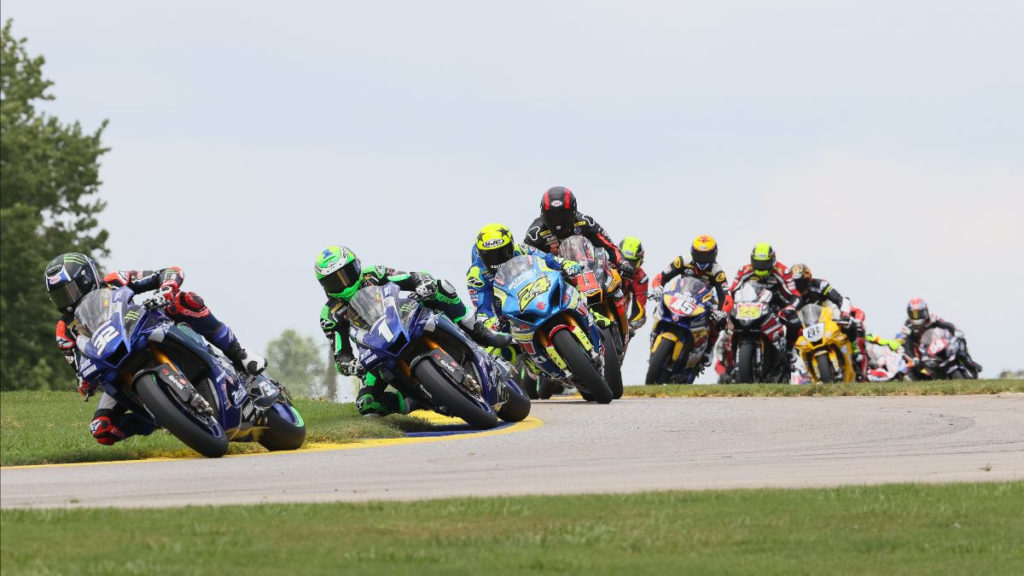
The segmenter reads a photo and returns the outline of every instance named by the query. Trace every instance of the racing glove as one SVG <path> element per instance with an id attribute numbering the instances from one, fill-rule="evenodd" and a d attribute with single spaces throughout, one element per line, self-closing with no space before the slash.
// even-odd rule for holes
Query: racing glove
<path id="1" fill-rule="evenodd" d="M 341 352 L 335 356 L 335 365 L 338 372 L 339 373 L 346 376 L 356 376 L 359 372 L 359 362 L 353 357 L 351 353 L 345 352 Z"/>
<path id="2" fill-rule="evenodd" d="M 79 378 L 79 382 L 76 388 L 79 394 L 83 396 L 83 398 L 87 400 L 89 398 L 93 395 L 98 387 L 96 383 L 86 381 L 86 380 Z"/>
<path id="3" fill-rule="evenodd" d="M 154 295 L 146 299 L 143 303 L 144 307 L 150 310 L 169 306 L 174 303 L 177 292 L 175 283 L 169 281 L 160 287 Z"/>
<path id="4" fill-rule="evenodd" d="M 619 265 L 619 270 L 622 276 L 627 279 L 631 279 L 635 273 L 635 268 L 633 264 L 628 260 L 623 259 Z"/>
<path id="5" fill-rule="evenodd" d="M 435 295 L 437 290 L 435 282 L 433 279 L 423 281 L 416 286 L 414 290 L 415 293 L 419 299 L 424 300 L 431 298 Z"/>
<path id="6" fill-rule="evenodd" d="M 579 263 L 571 260 L 565 260 L 562 265 L 562 271 L 566 273 L 570 278 L 576 276 L 582 272 L 582 268 Z"/>
<path id="7" fill-rule="evenodd" d="M 720 324 L 724 322 L 727 316 L 727 314 L 721 310 L 714 309 L 716 310 L 712 310 L 711 315 L 713 320 L 716 324 Z"/>
<path id="8" fill-rule="evenodd" d="M 651 289 L 648 293 L 648 299 L 659 299 L 663 296 L 664 289 L 662 286 L 658 286 Z"/>
<path id="9" fill-rule="evenodd" d="M 116 426 L 115 426 L 109 417 L 105 415 L 94 418 L 90 425 L 90 431 L 98 443 L 105 445 L 112 445 L 121 440 L 125 439 L 128 435 Z"/>

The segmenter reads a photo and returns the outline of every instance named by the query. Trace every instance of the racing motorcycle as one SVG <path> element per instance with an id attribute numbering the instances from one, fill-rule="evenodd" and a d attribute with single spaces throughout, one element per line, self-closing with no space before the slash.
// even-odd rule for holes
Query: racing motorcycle
<path id="1" fill-rule="evenodd" d="M 901 349 L 897 351 L 892 350 L 889 346 L 867 341 L 866 344 L 868 360 L 868 370 L 867 374 L 868 380 L 872 382 L 902 380 L 907 376 L 907 363 Z"/>
<path id="2" fill-rule="evenodd" d="M 600 314 L 611 323 L 600 328 L 602 340 L 605 344 L 604 357 L 604 376 L 616 399 L 621 397 L 623 392 L 623 382 L 621 372 L 621 366 L 630 337 L 628 318 L 629 299 L 623 289 L 620 275 L 609 263 L 605 250 L 595 250 L 590 240 L 580 235 L 574 235 L 563 241 L 559 247 L 559 256 L 577 262 L 582 268 L 581 273 L 572 278 L 573 285 L 586 299 L 588 309 L 596 314 Z"/>
<path id="3" fill-rule="evenodd" d="M 466 336 L 448 317 L 421 305 L 416 297 L 402 294 L 397 285 L 390 283 L 382 286 L 366 286 L 359 290 L 351 301 L 348 313 L 351 324 L 350 334 L 359 346 L 358 361 L 362 369 L 376 373 L 392 386 L 436 412 L 461 419 L 478 430 L 496 427 L 499 418 L 508 422 L 522 421 L 529 414 L 530 402 L 525 392 L 516 384 L 511 367 L 508 363 L 487 353 Z"/>
<path id="4" fill-rule="evenodd" d="M 812 383 L 854 382 L 857 378 L 853 363 L 853 352 L 850 341 L 835 319 L 842 313 L 832 302 L 825 302 L 824 305 L 814 303 L 804 305 L 798 312 L 798 317 L 802 325 L 802 331 L 796 342 L 795 347 L 805 366 Z"/>
<path id="5" fill-rule="evenodd" d="M 501 314 L 507 321 L 516 344 L 548 378 L 561 381 L 565 387 L 575 386 L 586 399 L 606 404 L 613 400 L 614 394 L 602 374 L 604 358 L 608 357 L 598 328 L 580 292 L 564 280 L 560 272 L 547 267 L 543 260 L 529 255 L 519 255 L 501 265 L 494 278 L 494 294 L 500 306 Z"/>
<path id="6" fill-rule="evenodd" d="M 779 319 L 771 303 L 772 291 L 756 282 L 747 282 L 734 295 L 734 304 L 730 310 L 729 325 L 730 339 L 727 343 L 726 354 L 731 354 L 735 375 L 733 381 L 742 383 L 765 382 L 787 382 L 790 378 L 790 367 L 786 352 L 786 327 Z"/>
<path id="7" fill-rule="evenodd" d="M 77 371 L 83 380 L 100 384 L 108 395 L 154 425 L 163 427 L 191 448 L 207 457 L 219 457 L 227 452 L 229 442 L 258 442 L 270 450 L 290 450 L 299 448 L 305 440 L 305 424 L 283 387 L 265 375 L 252 376 L 237 372 L 227 358 L 186 325 L 177 323 L 164 313 L 157 300 L 147 301 L 143 307 L 134 303 L 132 289 L 122 287 L 97 289 L 84 296 L 75 312 L 76 346 L 80 353 Z"/>
<path id="8" fill-rule="evenodd" d="M 909 369 L 913 380 L 961 379 L 978 379 L 978 374 L 963 354 L 964 346 L 962 339 L 951 333 L 947 329 L 938 326 L 927 329 L 922 335 L 918 347 L 918 359 L 910 364 Z"/>
<path id="9" fill-rule="evenodd" d="M 649 364 L 645 384 L 679 383 L 692 384 L 703 368 L 702 360 L 707 348 L 715 344 L 710 341 L 711 313 L 717 305 L 716 293 L 703 281 L 692 277 L 676 276 L 664 286 L 655 318 Z"/>

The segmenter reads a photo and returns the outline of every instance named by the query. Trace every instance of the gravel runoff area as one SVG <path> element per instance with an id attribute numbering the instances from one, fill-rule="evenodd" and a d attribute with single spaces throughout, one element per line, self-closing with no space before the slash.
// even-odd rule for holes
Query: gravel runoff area
<path id="1" fill-rule="evenodd" d="M 981 396 L 949 396 L 623 399 L 604 406 L 568 399 L 535 402 L 532 415 L 544 421 L 542 426 L 517 432 L 434 442 L 332 451 L 316 451 L 231 457 L 215 460 L 196 459 L 0 469 L 0 504 L 3 508 L 108 506 L 139 507 L 278 502 L 401 500 L 462 496 L 620 492 L 678 489 L 718 489 L 748 487 L 800 487 L 912 482 L 1024 480 L 1024 394 Z"/>

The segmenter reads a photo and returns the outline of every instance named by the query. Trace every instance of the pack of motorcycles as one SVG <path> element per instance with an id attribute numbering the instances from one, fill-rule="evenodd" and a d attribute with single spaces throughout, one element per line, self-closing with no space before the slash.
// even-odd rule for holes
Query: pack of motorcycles
<path id="1" fill-rule="evenodd" d="M 452 322 L 394 286 L 364 286 L 352 300 L 352 338 L 359 344 L 359 363 L 426 408 L 461 419 L 474 428 L 485 429 L 527 418 L 531 399 L 574 389 L 589 401 L 606 404 L 623 395 L 621 365 L 633 334 L 628 322 L 629 299 L 618 272 L 586 238 L 577 235 L 561 243 L 560 254 L 579 263 L 582 271 L 570 280 L 535 256 L 520 255 L 503 264 L 495 275 L 494 294 L 515 341 L 508 349 L 482 350 Z M 208 457 L 226 454 L 228 442 L 259 442 L 271 450 L 295 449 L 305 441 L 305 424 L 284 387 L 264 374 L 254 378 L 237 372 L 221 354 L 185 326 L 174 323 L 161 309 L 136 305 L 129 290 L 100 289 L 88 294 L 76 313 L 83 329 L 78 346 L 84 358 L 79 367 L 81 377 L 101 383 L 106 393 Z M 749 283 L 736 294 L 724 336 L 718 343 L 723 380 L 742 382 L 853 382 L 856 378 L 851 344 L 838 323 L 839 310 L 830 304 L 804 306 L 798 313 L 802 326 L 794 359 L 786 352 L 785 328 L 772 308 L 770 291 Z M 681 276 L 669 280 L 654 308 L 647 384 L 692 383 L 704 368 L 705 351 L 716 345 L 712 313 L 717 307 L 715 290 L 699 279 Z M 974 377 L 960 359 L 961 341 L 938 327 L 923 334 L 919 361 L 912 372 L 899 352 L 871 347 L 871 380 Z"/>

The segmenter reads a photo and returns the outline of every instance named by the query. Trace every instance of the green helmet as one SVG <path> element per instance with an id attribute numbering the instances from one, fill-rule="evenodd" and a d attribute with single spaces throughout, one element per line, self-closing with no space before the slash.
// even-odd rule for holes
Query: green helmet
<path id="1" fill-rule="evenodd" d="M 765 278 L 770 275 L 776 262 L 776 257 L 774 249 L 767 243 L 758 243 L 751 252 L 750 262 L 756 276 L 760 278 Z"/>
<path id="2" fill-rule="evenodd" d="M 327 295 L 335 299 L 350 300 L 360 288 L 362 277 L 360 261 L 352 251 L 342 246 L 330 246 L 321 252 L 315 266 L 317 279 Z"/>
<path id="3" fill-rule="evenodd" d="M 619 248 L 625 258 L 627 259 L 636 267 L 642 266 L 645 253 L 642 244 L 638 238 L 634 237 L 626 237 L 619 243 Z"/>

